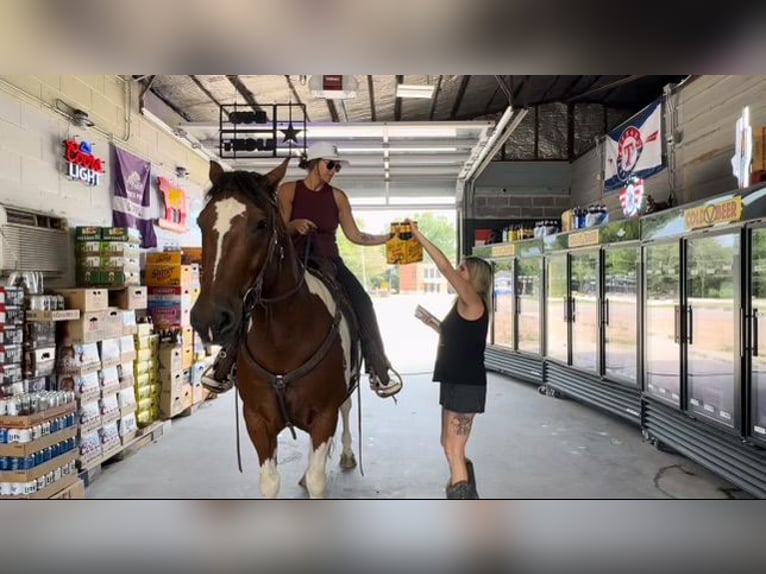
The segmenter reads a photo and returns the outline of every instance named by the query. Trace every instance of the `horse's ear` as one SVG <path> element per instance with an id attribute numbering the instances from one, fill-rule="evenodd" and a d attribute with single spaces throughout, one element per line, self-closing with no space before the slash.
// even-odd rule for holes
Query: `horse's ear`
<path id="1" fill-rule="evenodd" d="M 288 157 L 277 167 L 268 173 L 265 177 L 268 185 L 275 188 L 285 177 L 290 158 Z"/>
<path id="2" fill-rule="evenodd" d="M 209 174 L 209 178 L 213 185 L 217 185 L 220 181 L 224 173 L 222 166 L 215 161 L 211 160 L 210 163 Z"/>

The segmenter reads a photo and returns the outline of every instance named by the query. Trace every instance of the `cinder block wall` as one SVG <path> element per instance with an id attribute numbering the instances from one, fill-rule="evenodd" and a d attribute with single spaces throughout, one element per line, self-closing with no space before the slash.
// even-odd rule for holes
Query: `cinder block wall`
<path id="1" fill-rule="evenodd" d="M 202 202 L 203 186 L 207 183 L 208 161 L 178 139 L 139 115 L 135 90 L 128 94 L 126 81 L 119 76 L 98 75 L 94 76 L 0 76 L 0 202 L 12 206 L 47 212 L 66 217 L 73 224 L 111 225 L 111 164 L 110 141 L 152 163 L 153 188 L 152 211 L 159 216 L 161 201 L 155 182 L 155 175 L 175 180 L 175 167 L 181 165 L 190 171 L 189 177 L 176 182 L 188 192 L 192 211 L 198 210 Z M 70 180 L 66 175 L 63 140 L 77 136 L 92 143 L 95 155 L 105 161 L 106 176 L 98 187 L 90 187 L 81 182 Z M 77 128 L 56 111 L 77 108 L 86 111 L 99 130 Z M 187 236 L 159 233 L 160 241 L 198 242 L 196 229 Z"/>

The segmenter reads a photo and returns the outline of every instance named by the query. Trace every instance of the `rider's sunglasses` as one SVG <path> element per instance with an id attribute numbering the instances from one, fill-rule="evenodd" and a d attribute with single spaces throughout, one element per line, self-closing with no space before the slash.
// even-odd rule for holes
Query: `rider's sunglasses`
<path id="1" fill-rule="evenodd" d="M 326 160 L 326 166 L 328 170 L 333 171 L 333 170 L 337 173 L 341 171 L 341 166 L 340 162 L 333 160 Z"/>

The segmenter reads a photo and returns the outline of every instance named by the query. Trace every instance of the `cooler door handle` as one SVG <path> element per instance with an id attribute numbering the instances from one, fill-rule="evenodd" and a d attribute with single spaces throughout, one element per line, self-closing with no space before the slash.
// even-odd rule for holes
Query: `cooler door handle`
<path id="1" fill-rule="evenodd" d="M 688 337 L 687 341 L 689 345 L 693 345 L 693 311 L 691 306 L 687 306 L 688 318 Z"/>
<path id="2" fill-rule="evenodd" d="M 679 344 L 679 320 L 680 310 L 678 305 L 674 305 L 674 342 Z"/>
<path id="3" fill-rule="evenodd" d="M 516 315 L 521 315 L 521 297 L 517 295 L 516 298 Z"/>
<path id="4" fill-rule="evenodd" d="M 563 297 L 563 311 L 563 319 L 565 323 L 570 321 L 569 320 L 570 314 L 569 303 L 569 299 L 565 297 L 564 299 Z"/>
<path id="5" fill-rule="evenodd" d="M 752 342 L 753 346 L 752 351 L 753 356 L 758 356 L 759 343 L 758 334 L 758 309 L 753 309 L 752 320 L 752 331 L 753 329 Z"/>
<path id="6" fill-rule="evenodd" d="M 608 299 L 604 299 L 603 304 L 603 321 L 604 325 L 609 325 L 609 301 Z"/>
<path id="7" fill-rule="evenodd" d="M 571 321 L 573 324 L 576 320 L 576 299 L 573 297 L 570 298 L 571 310 Z"/>

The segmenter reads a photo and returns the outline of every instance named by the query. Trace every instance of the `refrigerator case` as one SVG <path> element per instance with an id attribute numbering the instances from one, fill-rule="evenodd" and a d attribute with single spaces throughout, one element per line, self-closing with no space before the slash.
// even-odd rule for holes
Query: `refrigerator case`
<path id="1" fill-rule="evenodd" d="M 537 355 L 541 355 L 541 318 L 540 314 L 542 285 L 542 257 L 530 257 L 516 259 L 516 296 L 515 303 L 517 334 L 517 349 L 521 352 Z"/>
<path id="2" fill-rule="evenodd" d="M 582 252 L 572 252 L 570 262 L 570 298 L 571 352 L 572 366 L 597 374 L 600 368 L 598 355 L 600 330 L 599 319 L 600 315 L 599 308 L 599 250 L 594 250 Z"/>
<path id="3" fill-rule="evenodd" d="M 644 246 L 644 291 L 645 295 L 644 316 L 644 389 L 646 393 L 678 409 L 681 408 L 681 258 L 679 240 L 665 243 L 652 244 Z"/>
<path id="4" fill-rule="evenodd" d="M 604 363 L 603 374 L 611 380 L 633 387 L 638 387 L 639 310 L 640 247 L 636 245 L 605 248 L 603 257 L 604 279 L 601 320 L 603 326 L 604 346 Z"/>
<path id="5" fill-rule="evenodd" d="M 516 296 L 514 286 L 514 259 L 507 259 L 494 261 L 494 297 L 492 329 L 492 344 L 511 350 L 515 349 L 515 300 Z"/>
<path id="6" fill-rule="evenodd" d="M 750 378 L 749 392 L 750 396 L 750 436 L 762 442 L 766 442 L 766 321 L 762 320 L 766 312 L 766 228 L 761 227 L 752 229 L 750 241 L 750 275 L 748 315 L 748 358 Z"/>
<path id="7" fill-rule="evenodd" d="M 568 255 L 565 253 L 549 254 L 546 259 L 546 301 L 545 316 L 546 350 L 545 354 L 547 358 L 556 360 L 562 363 L 569 364 L 569 323 L 571 315 L 570 302 L 568 288 Z"/>
<path id="8" fill-rule="evenodd" d="M 741 393 L 740 329 L 741 287 L 740 277 L 741 233 L 737 231 L 719 234 L 689 237 L 686 241 L 685 276 L 685 304 L 683 308 L 687 405 L 689 412 L 731 429 L 740 429 Z"/>

